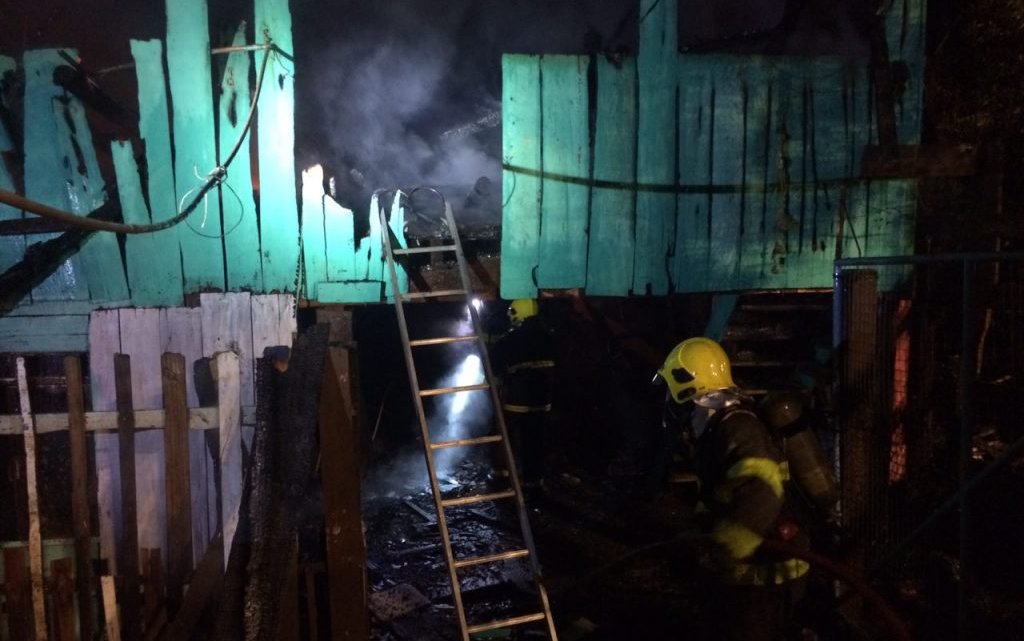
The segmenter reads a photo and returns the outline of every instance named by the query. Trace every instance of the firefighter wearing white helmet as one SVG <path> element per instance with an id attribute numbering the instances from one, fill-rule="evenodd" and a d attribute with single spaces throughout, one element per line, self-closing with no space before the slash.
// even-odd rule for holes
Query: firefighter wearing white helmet
<path id="1" fill-rule="evenodd" d="M 756 412 L 752 400 L 741 392 L 733 381 L 729 359 L 722 347 L 710 338 L 698 337 L 680 342 L 669 354 L 656 376 L 667 384 L 666 415 L 680 422 L 679 428 L 690 430 L 695 442 L 695 468 L 701 485 L 700 498 L 711 518 L 710 535 L 722 553 L 715 568 L 719 579 L 712 605 L 715 610 L 713 639 L 783 639 L 791 607 L 802 596 L 808 565 L 802 561 L 771 554 L 759 549 L 764 539 L 773 538 L 806 547 L 806 537 L 786 515 L 783 459 L 768 429 Z"/>

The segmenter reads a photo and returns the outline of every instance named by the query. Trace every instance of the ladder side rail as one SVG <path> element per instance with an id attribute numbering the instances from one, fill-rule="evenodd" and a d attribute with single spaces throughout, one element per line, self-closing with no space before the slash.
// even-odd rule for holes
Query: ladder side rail
<path id="1" fill-rule="evenodd" d="M 458 573 L 452 549 L 440 487 L 434 463 L 428 424 L 420 394 L 419 385 L 402 302 L 402 296 L 398 286 L 397 272 L 390 237 L 382 234 L 382 243 L 388 267 L 403 349 L 413 400 L 420 425 L 427 465 L 444 552 L 452 587 L 452 593 L 461 634 L 463 641 L 470 641 L 467 621 L 463 603 Z M 388 229 L 385 209 L 381 208 L 378 213 L 382 230 Z"/>
<path id="2" fill-rule="evenodd" d="M 519 521 L 526 548 L 529 552 L 528 560 L 545 614 L 550 640 L 558 641 L 551 612 L 548 596 L 541 580 L 542 576 L 522 490 L 517 471 L 502 407 L 497 388 L 493 383 L 495 379 L 477 310 L 472 303 L 472 284 L 468 271 L 459 233 L 453 217 L 450 203 L 445 199 L 445 214 L 447 223 L 451 232 L 461 279 L 466 293 L 466 300 L 480 352 L 486 378 L 490 388 L 490 393 L 502 439 L 503 446 L 515 495 L 516 507 L 519 517 Z"/>

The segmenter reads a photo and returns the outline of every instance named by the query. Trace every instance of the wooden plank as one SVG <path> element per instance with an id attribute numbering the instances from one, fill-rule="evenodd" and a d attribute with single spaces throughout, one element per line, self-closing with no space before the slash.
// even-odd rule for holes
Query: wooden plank
<path id="1" fill-rule="evenodd" d="M 35 637 L 36 641 L 45 641 L 47 636 L 40 522 L 36 467 L 36 438 L 29 394 L 24 357 L 18 357 L 16 362 L 20 409 L 24 432 L 25 470 L 27 493 L 27 504 L 29 527 L 28 535 L 33 617 Z"/>
<path id="2" fill-rule="evenodd" d="M 143 596 L 142 617 L 143 626 L 147 637 L 152 637 L 152 629 L 159 621 L 164 600 L 164 582 L 161 550 L 155 549 L 142 548 L 141 552 L 142 566 L 142 592 Z"/>
<path id="3" fill-rule="evenodd" d="M 379 214 L 381 205 L 379 193 L 374 193 L 371 197 L 369 208 L 369 230 L 367 235 L 361 242 L 355 256 L 355 269 L 356 277 L 361 280 L 383 283 L 384 271 L 382 254 L 383 248 L 382 244 L 381 227 Z M 364 302 L 380 302 L 380 298 L 373 300 Z"/>
<path id="4" fill-rule="evenodd" d="M 51 597 L 52 599 L 53 637 L 55 641 L 76 641 L 75 618 L 75 583 L 72 575 L 73 571 L 72 558 L 62 558 L 51 561 L 50 566 Z"/>
<path id="5" fill-rule="evenodd" d="M 251 300 L 252 318 L 253 348 L 254 358 L 262 358 L 265 348 L 276 346 L 291 346 L 294 334 L 297 330 L 295 311 L 295 301 L 294 296 L 287 294 L 254 295 Z"/>
<path id="6" fill-rule="evenodd" d="M 638 127 L 637 176 L 640 183 L 654 187 L 675 185 L 677 179 L 676 134 L 678 126 L 677 111 L 678 57 L 678 3 L 655 0 L 640 0 L 639 15 L 644 16 L 639 25 L 639 50 L 637 62 L 638 86 Z M 676 199 L 672 194 L 645 188 L 637 193 L 636 246 L 633 289 L 635 293 L 667 294 L 669 290 L 669 272 L 675 237 Z"/>
<path id="7" fill-rule="evenodd" d="M 233 352 L 221 352 L 216 354 L 213 361 L 217 383 L 218 401 L 219 456 L 221 475 L 221 512 L 224 547 L 223 557 L 226 569 L 235 532 L 238 526 L 239 512 L 243 486 L 242 454 L 241 445 L 240 377 L 241 373 L 239 356 Z"/>
<path id="8" fill-rule="evenodd" d="M 741 247 L 743 218 L 745 170 L 744 137 L 745 132 L 743 82 L 742 74 L 744 62 L 742 58 L 723 58 L 718 60 L 712 71 L 710 164 L 712 185 L 716 187 L 739 185 L 741 190 L 725 190 L 712 196 L 710 200 L 710 238 L 712 245 L 709 255 L 708 287 L 712 292 L 732 289 L 740 276 Z"/>
<path id="9" fill-rule="evenodd" d="M 322 166 L 318 164 L 301 172 L 302 206 L 302 219 L 301 236 L 305 273 L 305 290 L 307 298 L 316 299 L 317 287 L 319 283 L 327 280 L 327 257 L 323 184 L 324 176 Z"/>
<path id="10" fill-rule="evenodd" d="M 87 328 L 89 320 L 88 314 L 40 316 L 8 316 L 0 317 L 0 352 L 15 353 L 75 352 L 85 351 L 87 347 Z"/>
<path id="11" fill-rule="evenodd" d="M 66 64 L 57 52 L 62 51 L 77 57 L 75 49 L 38 49 L 25 52 L 22 63 L 25 75 L 23 113 L 36 116 L 24 119 L 23 145 L 24 158 L 25 196 L 32 200 L 63 210 L 68 206 L 62 182 L 53 178 L 64 175 L 58 139 L 57 123 L 53 117 L 53 103 L 63 95 L 63 90 L 53 83 L 53 72 L 57 66 Z M 31 292 L 32 301 L 84 299 L 88 298 L 87 284 L 82 276 L 81 260 L 74 255 Z M 56 235 L 45 235 L 34 238 L 36 242 L 46 240 Z"/>
<path id="12" fill-rule="evenodd" d="M 120 309 L 119 318 L 121 341 L 121 353 L 131 356 L 133 377 L 131 381 L 133 404 L 132 409 L 156 409 L 162 407 L 160 331 L 160 311 L 154 308 L 131 309 Z M 155 431 L 137 431 L 134 441 L 136 503 L 139 546 L 152 549 L 166 549 L 166 518 L 164 464 L 164 435 Z"/>
<path id="13" fill-rule="evenodd" d="M 176 245 L 170 245 L 165 234 L 125 234 L 125 257 L 132 304 L 136 306 L 153 306 L 179 302 L 181 298 L 181 273 L 179 252 Z M 142 190 L 138 168 L 131 143 L 116 141 L 110 145 L 118 186 L 118 194 L 126 223 L 143 225 L 151 222 Z"/>
<path id="14" fill-rule="evenodd" d="M 273 637 L 278 641 L 300 641 L 300 625 L 298 587 L 299 572 L 298 567 L 298 546 L 296 542 L 286 550 L 289 557 L 285 572 L 285 580 L 281 592 L 278 616 L 278 627 L 277 634 Z"/>
<path id="15" fill-rule="evenodd" d="M 219 526 L 217 517 L 219 506 L 216 488 L 215 464 L 213 458 L 216 449 L 209 444 L 217 439 L 202 433 L 190 431 L 189 439 L 193 554 L 193 563 L 198 564 L 204 557 L 208 543 Z M 161 335 L 162 351 L 182 354 L 185 359 L 185 375 L 188 407 L 196 408 L 200 405 L 196 389 L 195 367 L 202 367 L 209 377 L 208 363 L 204 360 L 202 345 L 202 310 L 198 308 L 174 308 L 161 311 Z M 195 410 L 190 410 L 190 427 L 194 426 Z M 217 427 L 217 418 L 212 415 L 209 427 Z"/>
<path id="16" fill-rule="evenodd" d="M 310 639 L 319 639 L 319 616 L 318 599 L 316 585 L 316 575 L 315 570 L 308 565 L 303 565 L 302 569 L 305 585 L 305 602 L 307 618 L 307 627 Z"/>
<path id="17" fill-rule="evenodd" d="M 231 350 L 238 354 L 240 362 L 241 403 L 245 405 L 254 405 L 254 369 L 253 354 L 251 296 L 248 292 L 223 294 L 201 294 L 200 299 L 202 318 L 202 342 L 204 355 L 212 355 L 220 351 Z"/>
<path id="18" fill-rule="evenodd" d="M 325 304 L 332 303 L 350 303 L 379 302 L 382 295 L 382 282 L 351 281 L 349 282 L 331 282 L 321 283 L 318 287 L 318 301 Z"/>
<path id="19" fill-rule="evenodd" d="M 75 580 L 78 603 L 79 628 L 84 638 L 90 638 L 94 629 L 93 610 L 93 585 L 88 472 L 88 457 L 82 369 L 80 358 L 76 356 L 66 356 L 63 363 L 65 373 L 70 447 L 72 489 L 71 504 L 75 554 Z"/>
<path id="20" fill-rule="evenodd" d="M 31 579 L 28 567 L 28 553 L 27 546 L 3 547 L 4 569 L 4 593 L 9 635 L 12 640 L 33 639 L 33 615 Z"/>
<path id="21" fill-rule="evenodd" d="M 678 214 L 676 227 L 675 254 L 673 262 L 673 284 L 676 291 L 683 292 L 706 291 L 709 270 L 709 254 L 711 241 L 709 233 L 711 197 L 709 189 L 712 179 L 710 158 L 711 134 L 712 83 L 707 67 L 693 57 L 683 57 L 680 69 L 679 92 L 679 176 L 682 184 L 693 186 L 693 190 L 683 190 L 677 197 Z M 708 186 L 702 192 L 696 186 Z"/>
<path id="22" fill-rule="evenodd" d="M 72 96 L 52 103 L 52 110 L 57 126 L 67 203 L 66 210 L 84 216 L 104 205 L 106 198 L 106 192 L 96 155 L 89 126 L 81 102 Z M 88 286 L 88 298 L 98 302 L 123 300 L 128 297 L 128 289 L 118 241 L 115 235 L 110 233 L 95 233 L 85 240 L 77 255 L 81 260 L 82 272 Z"/>
<path id="23" fill-rule="evenodd" d="M 864 148 L 862 172 L 865 178 L 881 178 L 956 177 L 975 176 L 979 171 L 979 145 L 949 145 L 930 144 L 926 145 L 898 145 L 894 154 L 885 154 L 878 145 L 869 145 Z"/>
<path id="24" fill-rule="evenodd" d="M 340 205 L 328 195 L 322 198 L 326 252 L 326 278 L 330 281 L 346 281 L 355 279 L 355 263 L 354 215 L 351 210 Z"/>
<path id="25" fill-rule="evenodd" d="M 260 196 L 260 224 L 264 280 L 264 291 L 290 292 L 295 290 L 299 260 L 299 236 L 294 139 L 294 62 L 274 52 L 261 92 L 258 114 L 258 145 Z M 260 44 L 272 42 L 280 49 L 290 54 L 293 50 L 292 26 L 288 0 L 254 0 L 254 25 L 255 41 Z"/>
<path id="26" fill-rule="evenodd" d="M 366 554 L 363 536 L 360 496 L 359 453 L 360 438 L 352 410 L 353 391 L 348 351 L 341 348 L 329 348 L 319 405 L 319 426 L 325 513 L 325 540 L 332 639 L 367 639 L 369 634 L 366 576 Z"/>
<path id="27" fill-rule="evenodd" d="M 169 0 L 165 3 L 167 20 L 167 63 L 173 106 L 174 156 L 176 201 L 187 205 L 204 185 L 206 175 L 216 168 L 214 116 L 213 110 L 208 13 L 206 0 Z M 223 290 L 225 285 L 221 231 L 221 212 L 216 190 L 212 190 L 191 216 L 177 226 L 184 276 L 184 289 L 186 293 L 207 289 Z"/>
<path id="28" fill-rule="evenodd" d="M 402 205 L 402 195 L 401 191 L 396 191 L 392 202 L 388 219 L 388 226 L 391 234 L 397 241 L 398 247 L 407 249 L 408 243 L 405 237 L 405 211 Z M 409 273 L 399 265 L 395 265 L 399 292 L 408 293 L 409 289 Z M 391 281 L 390 276 L 385 265 L 382 275 L 385 285 L 385 296 L 388 301 L 393 301 L 393 294 L 391 290 Z M 387 238 L 382 238 L 382 242 L 388 242 Z"/>
<path id="29" fill-rule="evenodd" d="M 0 274 L 20 261 L 24 253 L 26 245 L 25 236 L 21 235 L 0 237 Z M 14 142 L 4 123 L 0 120 L 0 154 L 6 154 L 15 150 Z M 7 205 L 0 203 L 0 221 L 7 221 L 24 220 L 22 212 Z M 5 163 L 0 163 L 0 189 L 16 192 L 14 182 L 7 168 Z M 15 73 L 17 66 L 15 60 L 8 56 L 0 55 L 0 78 L 9 73 Z"/>
<path id="30" fill-rule="evenodd" d="M 126 354 L 114 354 L 114 362 L 118 426 L 119 468 L 121 481 L 122 535 L 118 548 L 118 566 L 123 586 L 120 607 L 124 638 L 129 641 L 140 638 L 141 630 L 139 587 L 140 566 L 135 475 L 136 460 L 135 455 L 135 432 L 131 357 Z"/>
<path id="31" fill-rule="evenodd" d="M 189 586 L 178 614 L 171 622 L 162 639 L 166 641 L 189 641 L 194 638 L 194 632 L 213 594 L 221 584 L 225 562 L 220 538 L 213 538 L 203 558 L 190 578 Z"/>
<path id="32" fill-rule="evenodd" d="M 111 432 L 117 429 L 117 411 L 91 411 L 84 414 L 85 430 L 89 432 L 99 432 L 101 437 L 103 432 Z M 216 430 L 218 422 L 218 409 L 215 407 L 189 408 L 189 428 L 194 431 Z M 69 430 L 69 415 L 64 413 L 35 415 L 36 434 L 41 434 Z M 165 422 L 165 411 L 161 410 L 135 410 L 135 425 L 137 431 L 159 429 L 163 429 Z M 16 415 L 0 415 L 0 435 L 22 435 L 21 417 Z M 242 410 L 242 424 L 252 424 L 255 420 L 255 406 L 244 406 Z"/>
<path id="33" fill-rule="evenodd" d="M 635 213 L 636 191 L 630 186 L 636 183 L 636 68 L 634 59 L 629 59 L 619 68 L 600 55 L 597 59 L 597 96 L 594 151 L 594 186 L 591 192 L 592 197 L 586 290 L 588 295 L 607 296 L 624 296 L 631 290 L 635 239 Z"/>
<path id="34" fill-rule="evenodd" d="M 164 478 L 166 479 L 167 543 L 167 609 L 171 618 L 177 612 L 183 593 L 186 580 L 192 566 L 192 540 L 188 411 L 185 372 L 185 359 L 181 354 L 164 353 L 161 358 L 163 401 L 166 414 L 166 426 L 163 432 L 166 467 Z"/>
<path id="35" fill-rule="evenodd" d="M 542 152 L 543 173 L 539 249 L 538 287 L 564 289 L 582 287 L 586 284 L 587 230 L 589 219 L 589 188 L 590 169 L 588 77 L 589 57 L 579 56 L 546 55 L 541 58 Z"/>
<path id="36" fill-rule="evenodd" d="M 165 296 L 161 291 L 167 281 L 163 277 L 159 255 L 164 246 L 151 234 L 127 234 L 124 239 L 126 268 L 132 304 L 137 306 L 156 305 L 162 303 Z M 146 224 L 151 222 L 142 191 L 138 168 L 131 143 L 127 141 L 112 141 L 111 154 L 116 176 L 118 194 L 125 222 L 131 224 Z"/>
<path id="37" fill-rule="evenodd" d="M 167 95 L 162 42 L 156 39 L 147 41 L 131 40 L 130 45 L 135 64 L 138 88 L 139 120 L 139 132 L 145 146 L 146 154 L 147 181 L 151 219 L 155 222 L 164 221 L 176 215 L 178 207 L 174 186 L 174 165 L 172 157 Z M 183 302 L 183 278 L 178 237 L 181 232 L 177 226 L 152 234 L 161 250 L 153 256 L 153 269 L 168 279 L 158 287 L 166 299 L 150 304 L 179 305 Z"/>
<path id="38" fill-rule="evenodd" d="M 538 57 L 523 55 L 502 55 L 502 155 L 504 159 L 500 290 L 501 296 L 507 299 L 535 297 L 537 286 L 533 276 L 539 260 L 540 214 L 541 128 L 540 62 Z"/>
<path id="39" fill-rule="evenodd" d="M 101 558 L 106 560 L 110 572 L 117 573 L 117 542 L 121 537 L 120 469 L 118 461 L 118 436 L 114 434 L 97 434 L 94 439 L 97 481 L 97 504 L 100 538 Z M 96 411 L 110 411 L 116 408 L 116 389 L 113 365 L 114 354 L 121 352 L 119 315 L 117 310 L 101 310 L 91 313 L 89 324 L 89 365 L 92 405 Z"/>
<path id="40" fill-rule="evenodd" d="M 246 132 L 240 150 L 235 156 L 228 170 L 222 191 L 225 235 L 224 241 L 227 272 L 227 288 L 232 291 L 244 289 L 262 292 L 263 286 L 259 231 L 253 190 L 250 151 L 251 132 Z M 244 131 L 251 104 L 249 77 L 251 52 L 239 50 L 228 55 L 220 82 L 219 115 L 219 162 L 223 163 L 227 154 L 233 149 Z M 246 23 L 242 21 L 235 33 L 232 46 L 241 47 L 247 44 Z M 268 69 L 267 79 L 272 79 Z"/>
<path id="41" fill-rule="evenodd" d="M 776 67 L 768 60 L 758 58 L 747 63 L 754 68 L 745 68 L 744 87 L 744 159 L 741 230 L 738 282 L 743 283 L 742 287 L 758 287 L 770 281 L 770 265 L 774 236 L 774 225 L 768 222 L 777 204 L 777 194 L 768 188 L 778 175 L 776 158 L 770 156 L 771 142 L 776 136 L 772 121 L 772 108 Z"/>
<path id="42" fill-rule="evenodd" d="M 121 641 L 121 628 L 118 613 L 118 605 L 116 599 L 114 576 L 105 575 L 101 577 L 101 584 L 106 631 L 106 637 L 107 641 Z"/>

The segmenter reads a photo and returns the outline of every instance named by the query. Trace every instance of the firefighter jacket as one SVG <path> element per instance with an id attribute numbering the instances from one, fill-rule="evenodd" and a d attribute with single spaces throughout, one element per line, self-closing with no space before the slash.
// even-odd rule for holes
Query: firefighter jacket
<path id="1" fill-rule="evenodd" d="M 495 343 L 491 350 L 491 360 L 495 375 L 502 379 L 502 395 L 503 407 L 506 412 L 519 413 L 550 412 L 553 392 L 554 348 L 552 339 L 539 317 L 534 316 L 524 320 L 520 326 L 514 328 Z"/>
<path id="2" fill-rule="evenodd" d="M 750 407 L 739 405 L 720 410 L 713 415 L 696 443 L 696 469 L 701 485 L 701 499 L 713 519 L 711 537 L 728 553 L 728 562 L 723 570 L 727 582 L 749 585 L 767 585 L 780 584 L 803 576 L 808 570 L 807 564 L 800 560 L 775 556 L 758 549 L 764 538 L 776 538 L 805 548 L 807 539 L 787 513 L 785 491 L 785 468 L 782 457 L 766 427 Z"/>

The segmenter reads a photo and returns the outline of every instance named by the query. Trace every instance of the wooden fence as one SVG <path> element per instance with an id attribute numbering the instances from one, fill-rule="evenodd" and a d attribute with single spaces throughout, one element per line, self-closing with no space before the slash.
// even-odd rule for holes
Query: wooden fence
<path id="1" fill-rule="evenodd" d="M 0 623 L 0 639 L 78 639 L 77 630 L 93 629 L 97 621 L 110 621 L 115 611 L 92 597 L 99 592 L 93 572 L 94 559 L 116 590 L 103 592 L 104 599 L 116 598 L 124 630 L 156 632 L 181 602 L 185 582 L 210 554 L 211 542 L 224 541 L 220 567 L 226 563 L 237 524 L 243 479 L 243 453 L 248 445 L 254 402 L 254 360 L 267 346 L 290 346 L 295 329 L 294 298 L 286 295 L 255 296 L 244 294 L 203 294 L 198 308 L 104 310 L 93 313 L 90 325 L 89 379 L 93 411 L 86 411 L 83 366 L 78 355 L 64 358 L 68 411 L 60 414 L 37 414 L 32 411 L 23 358 L 18 359 L 20 414 L 0 416 L 0 437 L 24 439 L 29 526 L 29 541 L 4 545 L 3 578 L 7 620 Z M 73 546 L 41 539 L 36 469 L 36 436 L 65 431 L 70 441 L 72 488 L 67 507 L 72 513 Z M 90 503 L 95 503 L 99 537 L 91 531 Z M 96 497 L 89 497 L 90 477 L 95 480 Z M 94 450 L 94 466 L 88 466 L 90 440 Z"/>

